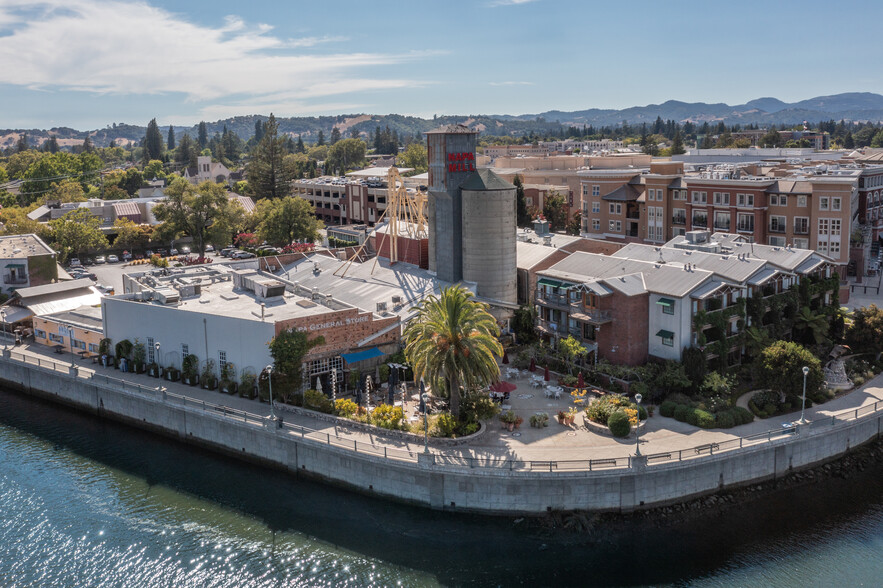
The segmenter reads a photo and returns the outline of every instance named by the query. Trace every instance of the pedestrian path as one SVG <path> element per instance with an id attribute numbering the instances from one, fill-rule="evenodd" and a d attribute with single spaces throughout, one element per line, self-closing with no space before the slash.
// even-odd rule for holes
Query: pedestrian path
<path id="1" fill-rule="evenodd" d="M 497 420 L 490 422 L 488 431 L 473 441 L 461 446 L 432 448 L 433 452 L 462 457 L 481 459 L 510 459 L 528 461 L 555 461 L 622 458 L 634 455 L 636 438 L 618 439 L 587 429 L 579 419 L 574 427 L 561 426 L 555 419 L 556 412 L 569 406 L 571 398 L 548 399 L 531 387 L 528 379 L 509 380 L 517 386 L 510 396 L 512 409 L 524 419 L 521 429 L 511 432 L 504 430 Z M 752 423 L 724 430 L 704 430 L 656 414 L 641 428 L 641 453 L 648 454 L 678 451 L 764 433 L 781 428 L 781 423 L 796 420 L 799 416 L 799 410 L 793 414 L 770 419 L 756 419 Z M 82 375 L 95 373 L 152 388 L 163 387 L 170 393 L 242 411 L 265 418 L 271 414 L 267 403 L 150 377 L 145 374 L 122 373 L 118 370 L 97 365 L 78 357 L 73 360 Z M 287 412 L 281 412 L 285 422 L 343 441 L 376 446 L 382 451 L 386 449 L 418 453 L 423 451 L 423 444 L 335 425 L 319 418 Z M 883 400 L 883 375 L 879 375 L 861 388 L 806 411 L 807 419 L 823 418 L 842 411 L 857 409 Z M 16 346 L 13 352 L 25 354 L 61 365 L 70 365 L 70 353 L 57 354 L 39 344 Z M 530 429 L 529 416 L 537 412 L 548 412 L 550 419 L 549 426 L 542 429 Z"/>

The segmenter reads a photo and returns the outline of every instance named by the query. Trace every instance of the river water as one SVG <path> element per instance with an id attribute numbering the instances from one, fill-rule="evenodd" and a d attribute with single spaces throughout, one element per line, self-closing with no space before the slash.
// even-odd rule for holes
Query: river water
<path id="1" fill-rule="evenodd" d="M 779 491 L 720 513 L 709 512 L 686 523 L 659 524 L 644 517 L 597 524 L 590 534 L 573 533 L 531 520 L 448 514 L 385 502 L 219 457 L 207 452 L 8 392 L 0 390 L 0 586 L 472 586 L 635 585 L 724 586 L 880 586 L 883 571 L 883 465 L 845 479 L 833 479 L 801 488 Z"/>

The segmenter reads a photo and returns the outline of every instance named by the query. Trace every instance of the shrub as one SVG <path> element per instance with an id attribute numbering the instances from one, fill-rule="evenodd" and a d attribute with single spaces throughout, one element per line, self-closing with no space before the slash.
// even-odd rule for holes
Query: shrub
<path id="1" fill-rule="evenodd" d="M 199 358 L 192 354 L 188 355 L 185 355 L 181 362 L 181 373 L 183 373 L 185 377 L 191 377 L 196 375 L 196 371 L 199 364 Z"/>
<path id="2" fill-rule="evenodd" d="M 715 427 L 715 417 L 713 414 L 703 410 L 698 409 L 694 409 L 691 415 L 690 423 L 701 428 L 708 429 Z"/>
<path id="3" fill-rule="evenodd" d="M 678 404 L 670 400 L 665 400 L 661 405 L 659 411 L 661 416 L 668 417 L 673 417 Z"/>
<path id="4" fill-rule="evenodd" d="M 601 398 L 593 400 L 586 409 L 586 415 L 592 421 L 601 424 L 606 424 L 610 416 L 615 412 L 625 408 L 635 409 L 637 405 L 624 397 L 615 395 L 608 395 Z M 641 406 L 640 413 L 640 418 L 644 421 L 647 417 L 647 413 L 645 408 Z"/>
<path id="5" fill-rule="evenodd" d="M 453 435 L 457 427 L 457 420 L 449 413 L 446 412 L 439 415 L 436 421 L 436 425 L 438 432 L 438 436 L 445 437 L 449 437 Z M 509 412 L 514 415 L 514 412 L 510 411 Z"/>
<path id="6" fill-rule="evenodd" d="M 403 408 L 385 404 L 381 404 L 375 408 L 372 414 L 372 420 L 376 425 L 386 429 L 397 430 L 401 428 L 404 417 Z"/>
<path id="7" fill-rule="evenodd" d="M 733 414 L 729 411 L 725 411 L 717 414 L 715 420 L 716 426 L 719 428 L 731 428 L 736 425 L 736 420 Z"/>
<path id="8" fill-rule="evenodd" d="M 669 395 L 667 399 L 677 404 L 691 405 L 692 401 L 690 397 L 685 394 L 681 393 L 674 393 Z"/>
<path id="9" fill-rule="evenodd" d="M 350 418 L 358 412 L 358 405 L 353 401 L 349 399 L 338 399 L 335 404 L 334 411 L 336 415 L 346 418 Z"/>
<path id="10" fill-rule="evenodd" d="M 776 405 L 771 403 L 766 403 L 762 408 L 768 417 L 769 416 L 773 415 L 777 411 L 777 407 Z"/>
<path id="11" fill-rule="evenodd" d="M 542 428 L 548 426 L 549 417 L 547 413 L 538 413 L 530 416 L 530 426 L 537 428 Z"/>
<path id="12" fill-rule="evenodd" d="M 614 437 L 621 438 L 628 437 L 631 427 L 628 417 L 623 411 L 612 412 L 607 422 L 607 425 L 611 433 Z"/>
<path id="13" fill-rule="evenodd" d="M 313 389 L 309 389 L 304 393 L 303 404 L 305 408 L 314 410 L 328 414 L 332 413 L 333 409 L 334 408 L 330 399 L 323 393 Z"/>
<path id="14" fill-rule="evenodd" d="M 749 410 L 742 407 L 735 407 L 730 409 L 729 413 L 732 414 L 736 421 L 736 425 L 747 424 L 753 422 L 754 416 Z"/>
<path id="15" fill-rule="evenodd" d="M 819 393 L 812 398 L 812 401 L 816 404 L 822 404 L 826 402 L 827 402 L 828 398 L 824 393 Z"/>
<path id="16" fill-rule="evenodd" d="M 690 415 L 693 409 L 687 405 L 679 404 L 676 408 L 673 415 L 675 419 L 681 422 L 687 422 Z"/>
<path id="17" fill-rule="evenodd" d="M 464 436 L 473 434 L 478 431 L 479 425 L 480 424 L 472 422 L 474 423 L 466 423 L 461 426 L 458 432 L 459 435 Z"/>
<path id="18" fill-rule="evenodd" d="M 762 408 L 769 404 L 778 405 L 779 403 L 779 394 L 771 390 L 765 390 L 754 394 L 751 398 L 755 405 Z"/>

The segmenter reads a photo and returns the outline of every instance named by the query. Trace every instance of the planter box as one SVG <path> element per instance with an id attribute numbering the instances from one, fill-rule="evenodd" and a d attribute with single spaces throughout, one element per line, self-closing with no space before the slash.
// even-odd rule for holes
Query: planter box
<path id="1" fill-rule="evenodd" d="M 158 378 L 160 374 L 159 369 L 155 367 L 153 367 L 148 369 L 148 375 L 152 377 Z"/>
<path id="2" fill-rule="evenodd" d="M 175 382 L 179 380 L 179 373 L 176 371 L 167 371 L 165 375 L 166 375 L 166 379 L 169 381 Z"/>
<path id="3" fill-rule="evenodd" d="M 209 379 L 211 380 L 203 380 L 203 386 L 202 384 L 203 389 L 211 390 L 215 390 L 217 387 L 217 381 L 213 379 Z"/>
<path id="4" fill-rule="evenodd" d="M 187 376 L 182 376 L 182 382 L 187 385 L 194 386 L 198 385 L 199 381 L 199 377 L 195 375 L 189 375 Z"/>
<path id="5" fill-rule="evenodd" d="M 237 383 L 231 382 L 222 382 L 220 388 L 221 392 L 228 394 L 236 394 L 238 387 Z"/>

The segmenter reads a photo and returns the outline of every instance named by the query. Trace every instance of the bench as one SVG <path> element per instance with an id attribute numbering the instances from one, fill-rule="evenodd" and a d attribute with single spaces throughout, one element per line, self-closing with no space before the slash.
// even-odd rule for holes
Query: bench
<path id="1" fill-rule="evenodd" d="M 615 467 L 617 464 L 617 459 L 613 458 L 609 459 L 590 460 L 590 469 L 597 466 L 604 467 Z"/>
<path id="2" fill-rule="evenodd" d="M 711 454 L 720 447 L 717 443 L 711 443 L 695 447 L 695 453 L 698 454 L 707 453 Z"/>
<path id="3" fill-rule="evenodd" d="M 531 461 L 531 469 L 537 469 L 542 468 L 543 470 L 547 470 L 551 471 L 553 469 L 557 468 L 557 462 L 553 461 Z"/>
<path id="4" fill-rule="evenodd" d="M 665 453 L 663 454 L 658 454 L 652 455 L 647 457 L 647 462 L 656 461 L 667 461 L 671 459 L 671 453 Z"/>

